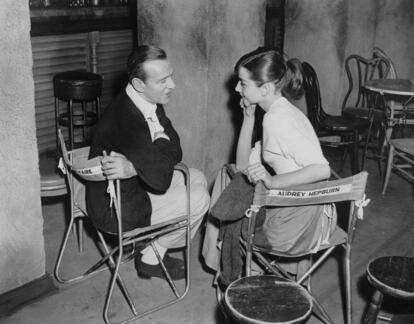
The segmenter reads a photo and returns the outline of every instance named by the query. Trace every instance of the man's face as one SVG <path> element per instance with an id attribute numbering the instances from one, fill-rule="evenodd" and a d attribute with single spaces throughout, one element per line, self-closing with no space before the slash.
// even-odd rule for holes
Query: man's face
<path id="1" fill-rule="evenodd" d="M 147 75 L 147 79 L 143 82 L 141 94 L 145 97 L 148 102 L 155 104 L 165 104 L 169 102 L 171 92 L 175 88 L 175 84 L 172 78 L 173 70 L 168 60 L 155 60 L 144 63 L 144 69 Z"/>

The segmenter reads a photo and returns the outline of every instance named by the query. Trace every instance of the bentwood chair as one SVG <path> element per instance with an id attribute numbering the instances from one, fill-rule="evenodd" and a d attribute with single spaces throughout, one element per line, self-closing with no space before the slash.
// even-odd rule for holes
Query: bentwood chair
<path id="1" fill-rule="evenodd" d="M 102 173 L 100 161 L 101 157 L 88 160 L 89 147 L 67 151 L 62 134 L 59 130 L 59 139 L 62 152 L 61 167 L 66 176 L 70 198 L 70 219 L 58 256 L 55 268 L 55 276 L 58 282 L 65 284 L 80 282 L 105 270 L 109 270 L 111 274 L 108 291 L 106 296 L 103 315 L 106 323 L 127 323 L 173 304 L 183 299 L 190 289 L 190 205 L 189 170 L 183 163 L 176 164 L 175 169 L 183 173 L 186 183 L 186 196 L 187 206 L 185 214 L 169 221 L 160 223 L 126 232 L 122 229 L 121 192 L 121 185 L 120 180 L 108 181 L 108 192 L 110 196 L 110 208 L 113 208 L 113 214 L 118 223 L 117 233 L 106 233 L 94 228 L 98 239 L 96 244 L 100 249 L 102 258 L 88 269 L 65 279 L 61 274 L 63 258 L 67 251 L 70 233 L 77 217 L 83 217 L 87 220 L 87 211 L 85 207 L 85 192 L 84 187 L 86 181 L 107 181 Z M 139 312 L 127 288 L 138 290 L 137 279 L 127 285 L 125 281 L 121 276 L 122 264 L 133 259 L 137 252 L 132 248 L 132 253 L 125 255 L 125 247 L 130 246 L 134 247 L 138 242 L 144 247 L 149 245 L 153 248 L 163 270 L 167 281 L 174 294 L 174 298 L 143 311 Z M 159 237 L 177 230 L 186 230 L 185 261 L 186 275 L 184 288 L 178 289 L 165 266 L 154 244 L 155 240 Z M 114 293 L 115 283 L 117 283 L 130 308 L 130 314 L 117 314 L 114 310 L 110 311 L 111 304 L 114 299 Z M 110 245 L 108 239 L 113 238 Z M 75 262 L 72 257 L 71 262 Z"/>
<path id="2" fill-rule="evenodd" d="M 351 266 L 350 262 L 351 250 L 358 218 L 362 218 L 364 206 L 368 205 L 368 200 L 365 200 L 365 190 L 368 174 L 365 170 L 357 174 L 347 178 L 325 181 L 284 189 L 276 189 L 268 190 L 261 181 L 256 184 L 253 203 L 246 213 L 248 220 L 248 231 L 245 243 L 246 261 L 246 275 L 250 276 L 252 272 L 252 259 L 262 266 L 264 271 L 286 278 L 302 285 L 306 283 L 310 292 L 310 276 L 337 247 L 344 247 L 344 269 L 346 294 L 346 323 L 351 324 Z M 338 224 L 330 237 L 328 243 L 322 242 L 317 251 L 322 253 L 313 263 L 312 257 L 316 256 L 315 251 L 308 251 L 299 255 L 288 255 L 279 251 L 258 246 L 254 242 L 256 218 L 259 208 L 325 204 L 339 202 L 349 202 L 347 229 L 342 229 Z M 293 276 L 280 266 L 279 261 L 285 258 L 305 259 L 309 259 L 309 266 L 307 270 L 297 276 Z M 313 313 L 325 323 L 333 323 L 329 316 L 313 295 Z M 338 220 L 343 216 L 338 211 Z"/>
<path id="3" fill-rule="evenodd" d="M 382 191 L 382 195 L 385 196 L 386 191 L 392 171 L 395 170 L 402 176 L 410 182 L 414 183 L 414 138 L 398 138 L 394 139 L 391 139 L 389 145 L 387 164 L 385 174 L 383 186 Z"/>
<path id="4" fill-rule="evenodd" d="M 389 65 L 389 69 L 388 74 L 384 73 L 387 71 L 380 71 L 380 75 L 382 75 L 386 77 L 386 78 L 395 79 L 397 78 L 397 74 L 395 66 L 393 62 L 389 56 L 380 48 L 378 47 L 374 47 L 373 52 L 373 58 L 382 58 L 388 61 Z M 382 67 L 383 66 L 379 66 L 380 70 Z"/>
<path id="5" fill-rule="evenodd" d="M 378 162 L 379 171 L 381 172 L 381 165 L 386 126 L 386 112 L 382 102 L 376 93 L 371 92 L 364 88 L 365 83 L 369 80 L 387 78 L 390 68 L 389 61 L 382 57 L 370 58 L 365 58 L 359 55 L 353 54 L 347 57 L 345 61 L 345 68 L 348 81 L 348 89 L 342 103 L 342 114 L 345 116 L 350 116 L 359 118 L 370 121 L 365 133 L 367 137 L 365 143 L 362 160 L 362 169 L 364 169 L 368 151 L 369 148 L 374 148 L 375 153 L 367 158 L 375 158 Z"/>
<path id="6" fill-rule="evenodd" d="M 313 67 L 308 62 L 303 62 L 302 66 L 304 74 L 304 86 L 308 117 L 320 141 L 322 147 L 333 148 L 343 148 L 351 151 L 351 168 L 353 174 L 358 173 L 359 169 L 359 163 L 358 152 L 360 141 L 360 134 L 366 131 L 369 126 L 370 121 L 350 116 L 334 116 L 326 113 L 322 105 L 321 94 L 317 75 Z"/>

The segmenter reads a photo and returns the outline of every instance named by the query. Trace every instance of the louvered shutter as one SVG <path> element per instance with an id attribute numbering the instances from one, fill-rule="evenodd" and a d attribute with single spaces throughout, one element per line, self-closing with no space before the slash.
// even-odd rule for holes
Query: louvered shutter
<path id="1" fill-rule="evenodd" d="M 58 73 L 71 70 L 90 70 L 89 63 L 89 46 L 87 33 L 32 37 L 33 67 L 33 73 L 35 85 L 35 107 L 38 148 L 39 152 L 43 152 L 56 149 L 54 98 L 53 91 L 53 76 Z M 97 58 L 98 62 L 97 71 L 103 78 L 103 94 L 101 100 L 103 109 L 110 101 L 126 84 L 125 71 L 127 58 L 133 46 L 133 34 L 131 30 L 100 32 L 100 41 L 97 47 Z"/>
<path id="2" fill-rule="evenodd" d="M 98 65 L 97 66 L 97 73 L 101 75 L 104 80 L 103 84 L 102 105 L 103 108 L 111 101 L 116 94 L 124 88 L 127 82 L 126 69 L 127 58 L 131 51 L 133 46 L 133 34 L 131 30 L 122 30 L 120 31 L 112 31 L 100 33 L 100 41 L 97 50 Z"/>
<path id="3" fill-rule="evenodd" d="M 39 153 L 56 147 L 55 124 L 53 85 L 53 76 L 57 73 L 69 70 L 87 69 L 87 44 L 85 34 L 82 34 L 76 34 L 53 36 L 46 36 L 32 37 L 33 67 L 33 71 L 35 86 L 35 104 L 36 122 L 38 145 Z"/>

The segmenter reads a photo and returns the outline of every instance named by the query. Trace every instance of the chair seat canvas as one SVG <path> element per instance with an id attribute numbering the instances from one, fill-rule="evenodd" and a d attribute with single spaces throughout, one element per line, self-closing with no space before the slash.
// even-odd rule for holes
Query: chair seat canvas
<path id="1" fill-rule="evenodd" d="M 334 231 L 331 235 L 329 239 L 329 243 L 327 244 L 321 244 L 317 252 L 322 251 L 337 245 L 343 244 L 347 242 L 347 235 L 345 231 L 343 230 L 338 226 L 337 225 Z M 256 245 L 253 245 L 253 250 L 259 252 L 273 255 L 281 257 L 299 257 L 307 255 L 311 253 L 311 251 L 307 251 L 297 255 L 293 255 L 270 249 L 263 248 Z"/>

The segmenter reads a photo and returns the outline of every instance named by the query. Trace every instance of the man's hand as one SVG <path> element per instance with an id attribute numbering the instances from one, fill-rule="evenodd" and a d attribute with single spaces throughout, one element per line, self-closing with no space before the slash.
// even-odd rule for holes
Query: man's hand
<path id="1" fill-rule="evenodd" d="M 119 153 L 115 152 L 111 152 L 109 156 L 104 156 L 101 162 L 102 166 L 103 174 L 110 180 L 131 178 L 137 174 L 135 169 L 132 163 L 123 155 Z"/>

